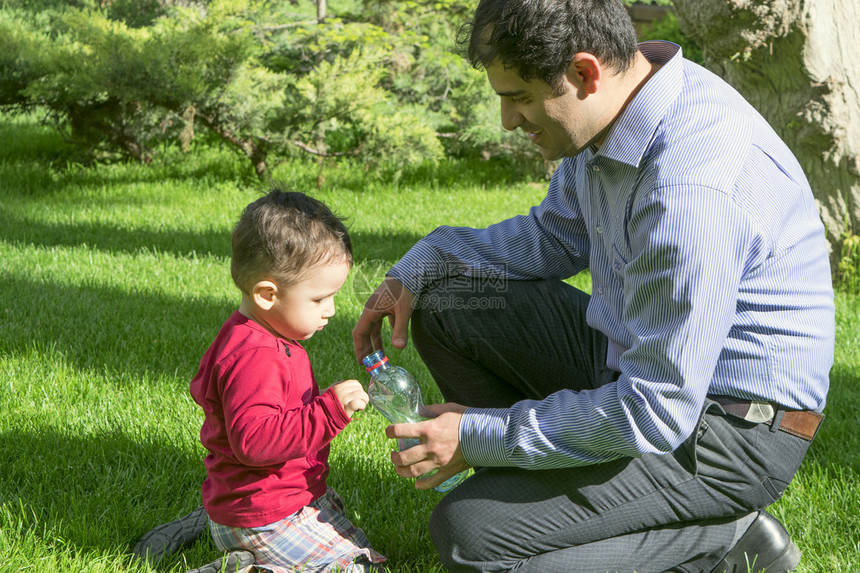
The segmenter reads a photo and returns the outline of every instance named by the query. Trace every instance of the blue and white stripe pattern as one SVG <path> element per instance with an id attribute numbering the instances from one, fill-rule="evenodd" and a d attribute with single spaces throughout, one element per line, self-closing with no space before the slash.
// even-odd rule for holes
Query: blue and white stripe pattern
<path id="1" fill-rule="evenodd" d="M 477 466 L 520 466 L 535 469 L 593 464 L 621 457 L 673 451 L 694 429 L 707 393 L 773 401 L 794 409 L 824 409 L 834 346 L 834 304 L 824 231 L 810 188 L 796 159 L 765 121 L 737 92 L 710 72 L 682 58 L 680 47 L 664 42 L 646 42 L 639 47 L 649 60 L 664 63 L 619 116 L 602 147 L 565 159 L 555 173 L 544 201 L 528 213 L 482 229 L 440 227 L 416 244 L 390 272 L 416 293 L 446 269 L 500 273 L 509 279 L 565 278 L 590 267 L 594 289 L 587 314 L 589 324 L 610 338 L 607 366 L 622 373 L 617 382 L 589 392 L 560 391 L 541 401 L 521 401 L 509 409 L 468 409 L 459 430 L 465 459 Z"/>

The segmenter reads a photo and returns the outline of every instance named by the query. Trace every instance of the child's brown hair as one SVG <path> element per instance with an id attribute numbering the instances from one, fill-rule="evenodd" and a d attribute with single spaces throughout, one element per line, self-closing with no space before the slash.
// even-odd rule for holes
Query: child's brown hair
<path id="1" fill-rule="evenodd" d="M 351 241 L 343 221 L 323 203 L 300 192 L 286 191 L 276 186 L 265 195 L 248 205 L 243 211 L 232 232 L 232 251 L 231 272 L 234 283 L 243 293 L 250 294 L 254 284 L 268 277 L 284 289 L 301 280 L 304 273 L 315 266 L 332 260 L 345 259 L 351 266 L 353 259 Z"/>

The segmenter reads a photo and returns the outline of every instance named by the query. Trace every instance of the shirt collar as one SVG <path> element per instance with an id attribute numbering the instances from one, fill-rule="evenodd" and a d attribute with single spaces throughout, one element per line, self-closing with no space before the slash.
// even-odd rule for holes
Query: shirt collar
<path id="1" fill-rule="evenodd" d="M 667 111 L 680 93 L 684 82 L 682 51 L 679 45 L 664 41 L 647 41 L 639 44 L 639 49 L 649 62 L 662 64 L 661 68 L 649 79 L 623 111 L 611 129 L 597 156 L 602 156 L 634 167 L 638 167 L 653 138 L 656 131 Z"/>

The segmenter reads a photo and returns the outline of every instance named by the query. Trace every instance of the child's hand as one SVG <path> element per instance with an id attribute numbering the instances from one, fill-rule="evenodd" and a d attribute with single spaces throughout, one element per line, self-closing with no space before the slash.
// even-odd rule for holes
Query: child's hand
<path id="1" fill-rule="evenodd" d="M 347 415 L 351 418 L 355 412 L 363 410 L 367 405 L 369 401 L 369 397 L 360 383 L 356 380 L 346 380 L 332 385 L 329 390 L 335 393 Z"/>

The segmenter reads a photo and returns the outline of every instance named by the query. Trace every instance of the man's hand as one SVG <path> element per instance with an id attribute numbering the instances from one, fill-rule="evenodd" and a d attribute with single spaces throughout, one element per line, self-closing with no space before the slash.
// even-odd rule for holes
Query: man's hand
<path id="1" fill-rule="evenodd" d="M 392 277 L 386 277 L 381 284 L 368 299 L 360 316 L 353 330 L 354 349 L 357 360 L 360 361 L 375 350 L 383 348 L 381 334 L 382 319 L 387 316 L 392 327 L 392 344 L 399 349 L 406 348 L 408 337 L 408 326 L 413 310 L 415 296 L 396 279 Z"/>
<path id="2" fill-rule="evenodd" d="M 412 478 L 420 476 L 435 469 L 440 470 L 432 476 L 416 481 L 416 487 L 420 489 L 428 489 L 436 486 L 458 473 L 466 470 L 470 467 L 463 457 L 459 442 L 459 425 L 466 407 L 458 404 L 448 403 L 427 406 L 428 410 L 437 416 L 433 419 L 419 423 L 390 425 L 386 429 L 387 437 L 395 439 L 419 439 L 420 444 L 400 452 L 392 452 L 391 459 L 396 467 L 396 472 L 403 477 Z"/>
<path id="3" fill-rule="evenodd" d="M 352 418 L 354 413 L 365 409 L 369 401 L 369 397 L 360 382 L 356 380 L 344 380 L 333 385 L 328 389 L 333 392 L 338 399 L 348 417 Z"/>

